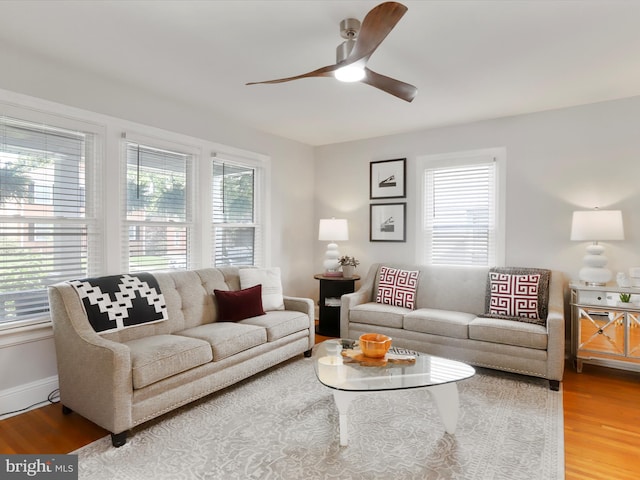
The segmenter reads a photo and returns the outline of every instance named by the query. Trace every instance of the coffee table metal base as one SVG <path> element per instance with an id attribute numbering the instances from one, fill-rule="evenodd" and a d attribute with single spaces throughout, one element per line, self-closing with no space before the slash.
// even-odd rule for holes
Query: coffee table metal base
<path id="1" fill-rule="evenodd" d="M 456 382 L 420 387 L 429 391 L 435 403 L 440 415 L 447 433 L 454 434 L 456 429 L 458 419 L 459 407 L 459 396 Z M 334 390 L 333 395 L 339 414 L 339 422 L 340 446 L 348 446 L 348 436 L 347 415 L 348 409 L 352 401 L 359 395 L 372 394 L 379 394 L 381 391 L 354 391 Z M 393 391 L 389 389 L 388 393 Z"/>

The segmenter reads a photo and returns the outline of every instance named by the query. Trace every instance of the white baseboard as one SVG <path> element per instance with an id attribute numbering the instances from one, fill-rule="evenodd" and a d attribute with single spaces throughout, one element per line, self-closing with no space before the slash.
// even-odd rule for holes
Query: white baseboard
<path id="1" fill-rule="evenodd" d="M 48 403 L 48 396 L 58 388 L 58 375 L 8 389 L 0 391 L 0 420 L 40 407 Z"/>

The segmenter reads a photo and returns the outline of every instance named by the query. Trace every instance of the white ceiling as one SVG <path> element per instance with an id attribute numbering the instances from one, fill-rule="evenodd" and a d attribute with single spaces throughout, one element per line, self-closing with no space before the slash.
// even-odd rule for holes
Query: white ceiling
<path id="1" fill-rule="evenodd" d="M 335 63 L 335 49 L 341 41 L 338 24 L 345 17 L 361 18 L 380 1 L 318 0 L 198 1 L 28 1 L 0 0 L 0 49 L 3 43 L 123 82 L 239 120 L 257 129 L 312 145 L 320 145 L 640 95 L 640 0 L 601 0 L 403 1 L 409 10 L 371 58 L 368 66 L 379 73 L 416 85 L 419 91 L 416 99 L 410 104 L 363 84 L 342 84 L 331 78 L 304 79 L 282 84 L 248 86 L 244 83 L 290 76 Z"/>

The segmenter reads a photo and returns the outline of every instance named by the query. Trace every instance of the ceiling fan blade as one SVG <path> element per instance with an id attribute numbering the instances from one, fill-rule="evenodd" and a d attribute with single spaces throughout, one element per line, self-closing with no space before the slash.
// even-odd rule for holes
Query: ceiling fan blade
<path id="1" fill-rule="evenodd" d="M 362 59 L 368 59 L 409 9 L 405 6 L 396 2 L 385 2 L 375 7 L 367 14 L 363 20 L 352 51 L 345 60 L 344 64 L 350 64 Z"/>
<path id="2" fill-rule="evenodd" d="M 326 77 L 333 76 L 333 72 L 340 67 L 337 65 L 329 65 L 316 70 L 295 76 L 271 80 L 267 81 L 253 82 L 248 83 L 245 85 L 266 84 L 270 84 L 281 83 L 304 78 L 315 77 Z"/>
<path id="3" fill-rule="evenodd" d="M 360 81 L 361 82 L 379 89 L 408 102 L 412 102 L 417 94 L 417 88 L 414 86 L 404 82 L 379 74 L 365 67 L 365 78 Z"/>

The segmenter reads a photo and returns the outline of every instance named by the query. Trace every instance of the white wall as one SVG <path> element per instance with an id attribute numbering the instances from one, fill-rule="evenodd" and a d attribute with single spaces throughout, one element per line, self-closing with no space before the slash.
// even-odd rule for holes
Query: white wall
<path id="1" fill-rule="evenodd" d="M 339 244 L 341 253 L 355 256 L 363 262 L 357 273 L 365 274 L 370 264 L 379 261 L 413 262 L 415 257 L 416 212 L 417 202 L 416 158 L 425 155 L 500 147 L 506 147 L 507 165 L 506 222 L 506 266 L 535 266 L 560 270 L 570 278 L 577 278 L 587 243 L 569 241 L 572 211 L 596 207 L 622 209 L 626 241 L 603 243 L 613 272 L 640 265 L 640 140 L 638 126 L 640 115 L 640 97 L 626 99 L 475 123 L 320 147 L 316 148 L 316 230 L 318 218 L 333 217 L 349 219 L 350 240 Z M 369 243 L 369 161 L 407 157 L 408 182 L 407 189 L 407 243 Z M 316 242 L 315 267 L 320 270 L 325 246 L 321 242 Z"/>
<path id="2" fill-rule="evenodd" d="M 308 296 L 317 288 L 313 279 L 314 189 L 313 149 L 309 146 L 260 132 L 240 124 L 232 119 L 218 116 L 195 105 L 178 104 L 153 92 L 138 89 L 97 75 L 71 70 L 61 63 L 53 63 L 4 46 L 0 51 L 1 70 L 0 83 L 0 101 L 23 104 L 38 110 L 60 110 L 85 119 L 95 113 L 99 117 L 107 116 L 213 142 L 237 149 L 263 154 L 271 158 L 271 201 L 269 214 L 271 231 L 270 252 L 271 265 L 282 267 L 284 291 L 289 295 Z M 55 383 L 55 355 L 50 326 L 30 332 L 0 332 L 0 413 L 24 407 L 46 398 Z M 117 132 L 108 131 L 108 137 L 113 137 Z M 109 162 L 115 158 L 107 152 Z M 214 84 L 211 95 L 217 94 Z M 108 259 L 108 265 L 115 264 Z"/>

